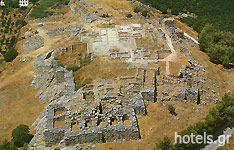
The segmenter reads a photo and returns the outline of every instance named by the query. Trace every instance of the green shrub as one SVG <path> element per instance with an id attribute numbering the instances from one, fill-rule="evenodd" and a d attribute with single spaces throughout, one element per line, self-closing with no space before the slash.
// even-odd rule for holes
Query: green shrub
<path id="1" fill-rule="evenodd" d="M 10 48 L 6 53 L 4 56 L 6 62 L 11 62 L 13 60 L 18 56 L 18 52 L 12 47 L 10 47 Z"/>
<path id="2" fill-rule="evenodd" d="M 28 24 L 27 23 L 27 22 L 23 20 L 17 20 L 16 23 L 16 27 L 20 27 L 18 26 L 22 27 Z"/>
<path id="3" fill-rule="evenodd" d="M 19 5 L 17 0 L 8 0 L 6 1 L 5 2 L 6 6 L 13 8 L 19 8 Z"/>
<path id="4" fill-rule="evenodd" d="M 11 38 L 9 47 L 14 47 L 17 41 L 15 36 L 12 36 Z"/>
<path id="5" fill-rule="evenodd" d="M 40 0 L 31 0 L 32 3 L 35 4 Z"/>
<path id="6" fill-rule="evenodd" d="M 91 63 L 91 54 L 87 55 L 89 56 L 85 56 L 85 58 L 80 59 L 80 61 L 81 67 L 85 66 Z"/>
<path id="7" fill-rule="evenodd" d="M 75 65 L 71 65 L 65 68 L 69 71 L 73 70 L 71 71 L 75 72 L 77 71 L 81 68 L 79 66 Z"/>
<path id="8" fill-rule="evenodd" d="M 65 0 L 65 5 L 68 5 L 69 4 L 69 0 Z"/>
<path id="9" fill-rule="evenodd" d="M 132 14 L 128 14 L 127 17 L 128 18 L 132 18 L 134 16 Z"/>
<path id="10" fill-rule="evenodd" d="M 27 10 L 27 7 L 23 7 L 25 6 L 21 7 L 20 6 L 20 10 L 24 10 L 23 11 Z"/>
<path id="11" fill-rule="evenodd" d="M 157 150 L 173 150 L 173 145 L 170 139 L 166 136 L 166 138 L 165 136 L 163 140 L 158 142 L 156 145 Z"/>
<path id="12" fill-rule="evenodd" d="M 83 83 L 82 84 L 76 85 L 75 86 L 75 91 L 76 91 L 85 86 L 87 84 Z"/>
<path id="13" fill-rule="evenodd" d="M 26 143 L 24 143 L 23 147 L 19 150 L 28 150 L 28 144 Z"/>
<path id="14" fill-rule="evenodd" d="M 10 142 L 5 139 L 1 145 L 0 146 L 0 150 L 17 150 L 17 148 L 11 140 Z"/>
<path id="15" fill-rule="evenodd" d="M 142 12 L 142 16 L 147 17 L 148 15 L 148 11 L 146 10 Z"/>
<path id="16" fill-rule="evenodd" d="M 33 137 L 33 135 L 31 134 L 29 134 L 29 127 L 26 125 L 21 124 L 12 131 L 12 141 L 13 141 L 15 146 L 20 147 L 24 146 L 25 143 L 29 143 Z"/>
<path id="17" fill-rule="evenodd" d="M 168 105 L 168 109 L 170 113 L 170 114 L 175 115 L 176 115 L 175 110 L 176 108 L 172 105 Z"/>
<path id="18" fill-rule="evenodd" d="M 58 66 L 64 67 L 64 63 L 63 65 L 58 59 L 57 63 L 57 67 Z"/>
<path id="19" fill-rule="evenodd" d="M 1 65 L 4 61 L 4 59 L 0 59 L 0 63 Z"/>
<path id="20" fill-rule="evenodd" d="M 139 13 L 141 10 L 141 8 L 137 7 L 135 9 L 134 7 L 134 12 L 137 13 Z"/>

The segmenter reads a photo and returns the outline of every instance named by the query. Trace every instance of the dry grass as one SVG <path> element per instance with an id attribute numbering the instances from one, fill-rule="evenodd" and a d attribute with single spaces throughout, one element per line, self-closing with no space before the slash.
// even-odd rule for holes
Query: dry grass
<path id="1" fill-rule="evenodd" d="M 194 31 L 191 27 L 188 26 L 184 23 L 183 23 L 176 19 L 175 23 L 177 27 L 181 29 L 191 36 L 193 37 L 193 35 L 198 36 L 198 33 Z"/>
<path id="2" fill-rule="evenodd" d="M 151 40 L 151 37 L 147 36 L 143 37 L 145 38 L 136 38 L 136 43 L 137 47 L 143 47 L 149 50 L 157 50 L 161 48 L 164 49 L 165 47 L 163 43 L 158 43 L 160 42 Z"/>
<path id="3" fill-rule="evenodd" d="M 130 13 L 133 14 L 130 4 L 128 1 L 118 0 L 112 1 L 114 0 L 88 0 L 89 2 L 87 3 L 95 3 L 95 7 L 93 7 L 89 8 L 89 10 L 94 12 L 98 10 L 96 9 L 104 9 L 102 10 L 100 11 L 103 12 L 107 13 L 111 16 L 116 17 L 120 17 L 125 16 Z M 120 10 L 125 10 L 121 12 Z"/>
<path id="4" fill-rule="evenodd" d="M 39 104 L 39 100 L 35 99 L 35 95 L 38 91 L 29 86 L 33 78 L 33 72 L 27 71 L 29 70 L 33 70 L 33 65 L 29 65 L 25 67 L 20 66 L 20 68 L 15 67 L 15 71 L 14 75 L 9 75 L 9 76 L 6 80 L 9 81 L 3 85 L 5 86 L 0 87 L 0 142 L 4 140 L 5 138 L 10 139 L 10 137 L 12 130 L 21 124 L 25 124 L 31 127 L 31 131 L 34 132 L 32 127 L 31 126 L 39 114 L 43 109 L 43 105 Z"/>
<path id="5" fill-rule="evenodd" d="M 107 8 L 110 9 L 110 8 L 118 11 L 121 9 L 131 10 L 130 6 L 128 1 L 118 0 L 112 1 L 114 0 L 89 0 L 96 3 L 99 7 L 103 6 L 107 6 L 106 7 L 102 7 L 102 8 L 107 9 Z"/>
<path id="6" fill-rule="evenodd" d="M 91 64 L 83 67 L 81 69 L 74 73 L 76 84 L 87 83 L 91 83 L 95 81 L 97 81 L 101 79 L 106 79 L 106 80 L 118 77 L 119 76 L 134 76 L 135 74 L 135 70 L 133 69 L 131 69 L 131 65 L 127 63 L 125 63 L 120 60 L 114 60 L 110 61 L 104 58 L 96 57 L 94 59 Z"/>
<path id="7" fill-rule="evenodd" d="M 160 72 L 161 72 L 165 73 L 166 71 L 166 62 L 162 61 L 160 61 L 159 63 L 158 61 L 158 66 L 160 70 Z"/>
<path id="8" fill-rule="evenodd" d="M 72 49 L 72 50 L 69 48 L 61 51 L 61 55 L 60 57 L 60 52 L 58 51 L 55 52 L 55 59 L 57 59 L 65 66 L 74 65 L 78 65 L 76 64 L 80 62 L 78 61 L 86 56 L 87 48 L 87 44 L 85 43 L 81 43 L 77 45 L 74 45 Z"/>
<path id="9" fill-rule="evenodd" d="M 63 127 L 65 126 L 65 121 L 55 121 L 54 124 L 54 128 Z"/>
<path id="10" fill-rule="evenodd" d="M 233 150 L 234 146 L 234 134 L 232 134 L 232 136 L 229 141 L 229 144 L 227 144 L 223 147 L 227 148 L 224 150 Z"/>
<path id="11" fill-rule="evenodd" d="M 9 140 L 10 139 L 12 130 L 21 124 L 27 124 L 30 128 L 32 133 L 34 133 L 33 127 L 31 125 L 36 119 L 40 113 L 44 108 L 44 106 L 40 104 L 38 99 L 35 99 L 35 95 L 39 91 L 34 89 L 34 88 L 30 86 L 31 82 L 33 79 L 34 68 L 33 63 L 34 59 L 40 54 L 50 49 L 54 46 L 53 44 L 57 42 L 60 38 L 51 38 L 46 35 L 41 29 L 39 35 L 43 37 L 45 41 L 44 46 L 38 50 L 20 54 L 14 61 L 4 66 L 5 70 L 1 73 L 0 80 L 0 142 L 2 142 L 5 138 Z M 31 58 L 26 62 L 22 63 L 17 61 L 18 58 L 23 58 L 27 56 Z M 20 42 L 18 42 L 16 47 L 19 52 L 20 46 Z M 37 25 L 30 26 L 34 31 Z M 14 73 L 10 73 L 11 69 L 14 69 Z"/>
<path id="12" fill-rule="evenodd" d="M 187 58 L 183 55 L 181 55 L 181 59 L 178 58 L 176 62 L 170 62 L 170 66 L 169 64 L 170 68 L 170 74 L 173 75 L 177 75 L 179 71 L 182 67 L 183 65 L 187 65 Z"/>

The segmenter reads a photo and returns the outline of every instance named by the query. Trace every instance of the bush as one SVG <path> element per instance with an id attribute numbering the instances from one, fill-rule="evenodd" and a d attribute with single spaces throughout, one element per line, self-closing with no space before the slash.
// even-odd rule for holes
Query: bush
<path id="1" fill-rule="evenodd" d="M 138 13 L 142 10 L 138 7 L 136 7 L 135 9 L 134 7 L 134 12 L 137 13 Z"/>
<path id="2" fill-rule="evenodd" d="M 27 10 L 27 7 L 23 7 L 25 6 L 21 7 L 20 6 L 20 10 L 24 10 L 22 11 Z"/>
<path id="3" fill-rule="evenodd" d="M 87 84 L 83 83 L 82 84 L 76 85 L 75 86 L 75 91 L 76 91 L 85 86 Z"/>
<path id="4" fill-rule="evenodd" d="M 1 146 L 0 144 L 0 150 L 17 150 L 17 148 L 11 140 L 10 142 L 5 139 L 2 144 Z"/>
<path id="5" fill-rule="evenodd" d="M 69 4 L 69 0 L 66 0 L 65 3 L 65 5 L 68 5 Z"/>
<path id="6" fill-rule="evenodd" d="M 24 143 L 23 147 L 19 150 L 28 150 L 28 144 L 26 143 Z"/>
<path id="7" fill-rule="evenodd" d="M 142 12 L 142 16 L 147 17 L 148 15 L 148 11 L 146 10 Z"/>
<path id="8" fill-rule="evenodd" d="M 19 8 L 19 5 L 17 0 L 9 0 L 5 1 L 6 6 L 8 6 L 12 8 Z"/>
<path id="9" fill-rule="evenodd" d="M 9 47 L 14 47 L 17 41 L 16 42 L 16 38 L 17 37 L 13 36 L 11 38 Z"/>
<path id="10" fill-rule="evenodd" d="M 132 18 L 134 16 L 132 14 L 128 14 L 127 17 L 128 18 Z"/>
<path id="11" fill-rule="evenodd" d="M 85 58 L 80 59 L 80 61 L 81 67 L 85 66 L 91 63 L 91 54 L 87 55 L 89 56 L 85 56 Z"/>
<path id="12" fill-rule="evenodd" d="M 10 47 L 10 48 L 6 53 L 4 56 L 6 62 L 11 62 L 13 60 L 18 56 L 18 52 L 12 47 Z"/>
<path id="13" fill-rule="evenodd" d="M 166 136 L 165 138 L 164 136 L 164 139 L 158 143 L 156 144 L 156 148 L 159 150 L 172 150 L 173 148 L 173 144 L 172 144 L 170 139 Z"/>
<path id="14" fill-rule="evenodd" d="M 57 63 L 57 67 L 58 66 L 64 67 L 64 66 L 58 59 Z"/>
<path id="15" fill-rule="evenodd" d="M 28 24 L 27 23 L 27 22 L 23 20 L 17 20 L 16 23 L 16 27 L 21 26 L 22 27 Z"/>
<path id="16" fill-rule="evenodd" d="M 168 109 L 170 113 L 170 114 L 175 115 L 176 115 L 175 110 L 176 108 L 172 105 L 168 105 Z"/>
<path id="17" fill-rule="evenodd" d="M 0 59 L 0 63 L 1 65 L 4 61 L 4 59 Z"/>
<path id="18" fill-rule="evenodd" d="M 77 71 L 81 68 L 79 66 L 75 65 L 71 65 L 65 68 L 69 71 L 73 70 L 71 71 L 75 72 Z"/>
<path id="19" fill-rule="evenodd" d="M 15 146 L 20 147 L 24 146 L 25 143 L 29 143 L 33 137 L 33 135 L 31 134 L 29 134 L 29 127 L 26 125 L 21 124 L 12 131 L 12 141 L 14 142 Z"/>
<path id="20" fill-rule="evenodd" d="M 32 3 L 35 4 L 40 0 L 31 0 Z"/>

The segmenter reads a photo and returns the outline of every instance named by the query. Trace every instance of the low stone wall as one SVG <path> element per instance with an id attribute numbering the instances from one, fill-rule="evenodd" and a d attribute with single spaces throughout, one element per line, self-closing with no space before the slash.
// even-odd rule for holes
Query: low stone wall
<path id="1" fill-rule="evenodd" d="M 44 40 L 41 36 L 37 35 L 38 36 L 33 37 L 30 39 L 24 42 L 23 43 L 22 48 L 23 52 L 32 51 L 32 50 L 36 50 L 44 46 Z"/>

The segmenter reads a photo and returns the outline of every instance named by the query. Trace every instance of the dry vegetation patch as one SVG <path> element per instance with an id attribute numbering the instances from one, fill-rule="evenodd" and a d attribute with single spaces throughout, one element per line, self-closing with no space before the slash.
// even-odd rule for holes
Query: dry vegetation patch
<path id="1" fill-rule="evenodd" d="M 106 79 L 106 80 L 119 77 L 122 76 L 134 76 L 136 71 L 134 70 L 136 69 L 132 69 L 130 64 L 128 63 L 123 62 L 120 60 L 113 60 L 111 61 L 107 59 L 100 57 L 95 57 L 91 63 L 92 64 L 82 67 L 81 69 L 74 73 L 75 81 L 77 85 L 84 83 L 91 83 L 102 79 Z"/>
<path id="2" fill-rule="evenodd" d="M 9 80 L 8 81 L 2 88 L 0 84 L 0 142 L 4 140 L 5 138 L 10 139 L 10 132 L 20 124 L 27 124 L 32 129 L 30 129 L 33 133 L 33 127 L 31 127 L 32 124 L 43 109 L 43 105 L 39 104 L 39 100 L 35 99 L 35 94 L 38 92 L 30 86 L 30 84 L 33 78 L 33 72 L 29 72 L 28 70 L 33 70 L 33 65 L 29 65 L 20 69 L 19 73 L 15 73 L 15 75 L 10 75 L 10 77 L 5 79 L 5 80 Z M 17 70 L 20 68 L 16 67 L 14 68 Z"/>

